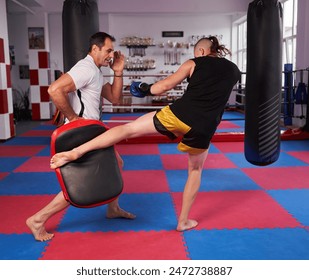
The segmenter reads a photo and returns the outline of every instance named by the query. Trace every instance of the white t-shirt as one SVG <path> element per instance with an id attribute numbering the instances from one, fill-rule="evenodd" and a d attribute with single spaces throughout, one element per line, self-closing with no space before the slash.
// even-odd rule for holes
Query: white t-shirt
<path id="1" fill-rule="evenodd" d="M 81 99 L 84 105 L 83 117 L 87 119 L 92 119 L 99 120 L 101 115 L 102 107 L 102 99 L 101 95 L 102 87 L 106 82 L 103 77 L 101 70 L 95 65 L 93 58 L 88 54 L 86 57 L 78 62 L 67 72 L 72 78 L 75 84 L 76 88 L 80 90 L 81 94 Z M 81 110 L 81 103 L 76 91 L 69 94 L 70 102 L 71 105 L 76 114 L 79 114 Z"/>

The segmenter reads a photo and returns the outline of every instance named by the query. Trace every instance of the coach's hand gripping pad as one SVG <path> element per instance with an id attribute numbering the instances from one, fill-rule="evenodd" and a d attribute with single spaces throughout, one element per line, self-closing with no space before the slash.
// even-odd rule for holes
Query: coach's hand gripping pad
<path id="1" fill-rule="evenodd" d="M 114 147 L 112 146 L 107 148 L 92 151 L 86 154 L 77 160 L 69 163 L 55 170 L 58 179 L 66 200 L 76 207 L 92 207 L 108 203 L 116 198 L 122 192 L 123 184 L 121 173 L 116 157 Z M 70 150 L 88 141 L 105 132 L 108 128 L 100 121 L 80 119 L 61 126 L 53 132 L 51 139 L 51 152 L 52 156 L 56 153 Z"/>

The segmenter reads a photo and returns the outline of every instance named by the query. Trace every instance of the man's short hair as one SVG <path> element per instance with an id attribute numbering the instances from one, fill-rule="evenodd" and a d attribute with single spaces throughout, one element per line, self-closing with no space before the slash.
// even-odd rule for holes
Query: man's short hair
<path id="1" fill-rule="evenodd" d="M 103 45 L 104 47 L 105 41 L 108 37 L 113 43 L 115 40 L 116 39 L 112 36 L 104 32 L 97 32 L 90 37 L 89 42 L 89 50 L 87 51 L 91 52 L 92 46 L 95 45 L 99 47 L 101 49 Z"/>

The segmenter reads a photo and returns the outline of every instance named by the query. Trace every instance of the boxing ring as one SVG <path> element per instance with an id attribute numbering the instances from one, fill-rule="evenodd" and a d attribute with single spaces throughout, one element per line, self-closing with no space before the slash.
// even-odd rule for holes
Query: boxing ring
<path id="1" fill-rule="evenodd" d="M 241 74 L 241 78 L 232 91 L 220 123 L 211 141 L 216 142 L 243 142 L 245 159 L 251 164 L 259 166 L 266 166 L 277 161 L 280 154 L 280 140 L 285 139 L 304 139 L 309 138 L 308 119 L 308 87 L 303 80 L 304 69 L 301 73 L 301 80 L 296 92 L 295 89 L 292 65 L 286 65 L 282 74 L 282 25 L 283 17 L 281 4 L 275 0 L 271 1 L 254 1 L 249 4 L 247 18 L 247 63 L 246 72 Z M 131 122 L 146 112 L 158 110 L 180 98 L 186 92 L 187 80 L 181 83 L 164 95 L 156 96 L 146 96 L 142 98 L 131 97 L 129 90 L 132 82 L 142 81 L 149 84 L 156 82 L 168 75 L 144 75 L 134 72 L 124 76 L 123 102 L 119 104 L 102 103 L 103 123 L 107 125 L 106 129 Z M 61 173 L 56 173 L 64 192 L 69 191 L 65 198 L 73 205 L 81 207 L 90 207 L 106 203 L 117 196 L 122 190 L 121 176 L 116 176 L 112 181 L 118 181 L 120 192 L 104 197 L 106 191 L 103 191 L 103 196 L 97 202 L 96 195 L 98 191 L 94 188 L 94 196 L 85 201 L 83 199 L 85 195 L 80 195 L 82 188 L 86 183 L 79 179 L 75 182 L 71 181 L 72 175 L 81 174 L 79 169 L 73 170 L 71 163 L 75 168 L 75 163 L 71 162 L 67 171 L 64 166 L 60 167 Z M 51 146 L 53 153 L 69 150 L 77 146 L 77 142 L 73 146 L 57 149 L 64 143 L 78 139 L 82 130 L 90 129 L 87 124 L 82 127 L 76 122 L 71 127 L 64 125 L 62 133 L 57 133 Z M 97 157 L 90 164 L 96 169 L 101 169 L 100 162 L 112 162 L 112 174 L 120 173 L 113 149 L 108 155 L 102 148 L 91 152 Z M 162 134 L 155 134 L 123 140 L 117 144 L 167 143 L 180 142 L 180 139 L 171 140 Z M 291 127 L 295 104 L 307 105 L 306 125 L 297 129 Z M 68 27 L 78 18 L 75 13 L 71 14 L 71 5 L 75 6 L 78 2 L 72 1 L 65 1 L 63 16 L 67 13 L 73 17 L 67 17 Z M 94 172 L 89 167 L 90 160 L 86 159 L 83 178 L 91 177 Z M 74 33 L 64 32 L 67 52 L 72 39 L 70 35 Z M 76 53 L 76 57 L 72 57 L 72 61 L 64 61 L 67 68 L 80 57 L 82 53 Z M 84 30 L 85 34 L 98 29 L 97 21 L 94 21 L 91 30 Z M 91 21 L 91 14 L 98 12 L 94 1 L 93 9 L 90 9 L 88 17 Z M 94 182 L 94 186 L 99 182 L 104 181 L 104 178 L 97 178 Z M 93 138 L 82 138 L 79 145 Z M 94 137 L 102 133 L 101 129 L 96 129 Z M 82 6 L 81 8 L 85 15 L 88 7 Z M 119 111 L 128 112 L 120 115 Z M 69 54 L 64 52 L 65 58 Z M 62 135 L 69 135 L 62 139 Z M 80 25 L 85 26 L 80 20 Z M 68 31 L 65 27 L 63 31 Z M 101 157 L 97 158 L 101 152 Z"/>

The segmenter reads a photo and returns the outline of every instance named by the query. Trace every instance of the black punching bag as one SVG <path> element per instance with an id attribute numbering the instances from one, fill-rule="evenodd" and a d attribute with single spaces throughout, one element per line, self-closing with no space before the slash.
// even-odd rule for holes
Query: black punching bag
<path id="1" fill-rule="evenodd" d="M 63 46 L 64 68 L 64 72 L 66 72 L 80 60 L 86 56 L 88 52 L 89 44 L 89 40 L 90 36 L 99 31 L 99 17 L 98 8 L 96 0 L 65 0 L 63 6 L 62 18 L 63 28 Z"/>
<path id="2" fill-rule="evenodd" d="M 246 84 L 245 117 L 245 156 L 247 161 L 253 164 L 262 166 L 270 164 L 274 162 L 279 158 L 280 150 L 280 128 L 279 124 L 280 120 L 281 102 L 282 72 L 282 7 L 280 2 L 276 0 L 255 0 L 249 4 L 247 16 L 247 67 Z"/>

